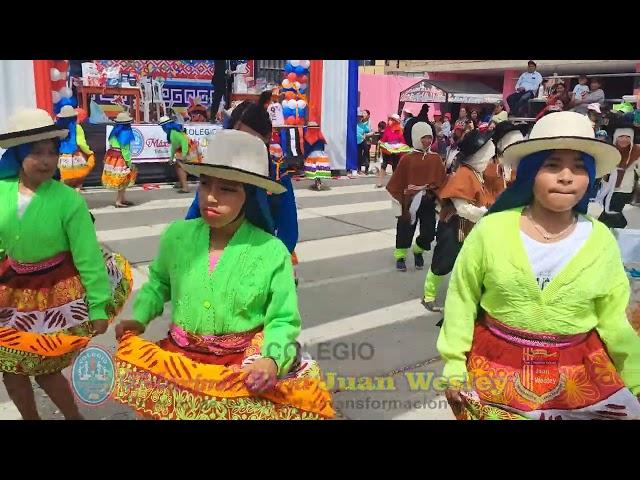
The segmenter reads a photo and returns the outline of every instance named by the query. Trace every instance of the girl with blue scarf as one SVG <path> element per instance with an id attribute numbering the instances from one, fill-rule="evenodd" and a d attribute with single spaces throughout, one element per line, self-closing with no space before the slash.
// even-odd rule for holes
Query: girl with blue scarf
<path id="1" fill-rule="evenodd" d="M 297 211 L 293 186 L 290 177 L 279 170 L 269 157 L 264 160 L 269 162 L 271 179 L 276 181 L 287 189 L 284 193 L 276 196 L 267 194 L 263 190 L 257 193 L 256 201 L 260 204 L 262 209 L 268 209 L 272 220 L 272 231 L 285 245 L 291 254 L 295 265 L 297 261 L 294 252 L 298 239 L 298 230 Z M 257 104 L 249 102 L 243 102 L 234 109 L 227 127 L 245 131 L 261 138 L 266 144 L 271 137 L 271 123 L 268 112 L 264 108 Z M 200 215 L 198 197 L 197 192 L 194 201 L 188 211 L 186 219 L 198 218 Z"/>
<path id="2" fill-rule="evenodd" d="M 116 125 L 111 132 L 108 139 L 109 147 L 105 155 L 103 172 L 102 177 L 102 183 L 105 188 L 117 191 L 115 206 L 117 208 L 126 208 L 134 204 L 125 200 L 125 192 L 127 188 L 135 184 L 137 176 L 137 169 L 132 165 L 131 154 L 131 143 L 134 139 L 134 135 L 131 127 L 133 120 L 128 113 L 122 112 L 117 116 L 115 121 Z"/>
<path id="3" fill-rule="evenodd" d="M 558 112 L 543 117 L 534 125 L 529 138 L 507 146 L 501 159 L 502 164 L 517 169 L 516 182 L 505 190 L 467 237 L 456 261 L 447 293 L 444 322 L 436 346 L 444 361 L 443 377 L 446 396 L 457 419 L 640 419 L 640 339 L 625 315 L 629 299 L 629 284 L 615 238 L 607 227 L 586 214 L 595 180 L 614 170 L 621 159 L 617 149 L 596 139 L 589 118 L 574 112 Z"/>
<path id="4" fill-rule="evenodd" d="M 122 256 L 110 254 L 103 256 L 86 202 L 80 194 L 54 177 L 59 159 L 60 139 L 68 139 L 68 130 L 54 123 L 48 112 L 38 109 L 26 109 L 18 112 L 8 120 L 9 131 L 0 135 L 0 148 L 6 149 L 0 159 L 0 246 L 3 251 L 0 257 L 0 369 L 7 392 L 23 419 L 35 420 L 40 419 L 30 376 L 45 391 L 66 419 L 82 419 L 69 383 L 62 372 L 88 344 L 93 336 L 105 332 L 109 323 L 124 305 L 131 290 L 130 266 Z"/>
<path id="5" fill-rule="evenodd" d="M 78 122 L 77 111 L 70 105 L 64 105 L 57 115 L 57 125 L 63 128 L 68 129 L 69 133 L 60 143 L 60 154 L 58 164 L 62 181 L 66 184 L 79 191 L 86 178 L 89 174 L 95 165 L 95 157 L 94 153 L 87 144 L 84 130 Z"/>
<path id="6" fill-rule="evenodd" d="M 175 156 L 184 161 L 198 163 L 202 161 L 202 156 L 199 149 L 199 145 L 197 141 L 188 137 L 184 130 L 183 126 L 172 120 L 167 115 L 160 119 L 159 124 L 167 136 L 167 141 L 170 145 L 170 163 L 175 165 Z M 180 166 L 176 164 L 176 172 L 179 182 L 173 186 L 177 188 L 179 193 L 189 193 L 187 178 L 187 174 Z"/>

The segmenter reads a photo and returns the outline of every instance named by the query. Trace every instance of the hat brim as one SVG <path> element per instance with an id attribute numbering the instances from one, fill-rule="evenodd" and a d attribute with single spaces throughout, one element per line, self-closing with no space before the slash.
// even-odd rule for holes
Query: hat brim
<path id="1" fill-rule="evenodd" d="M 7 133 L 0 135 L 0 148 L 5 149 L 24 144 L 36 142 L 49 139 L 64 139 L 68 134 L 68 129 L 56 125 L 52 125 L 33 129 Z"/>
<path id="2" fill-rule="evenodd" d="M 201 163 L 179 161 L 179 163 L 186 172 L 195 176 L 206 175 L 231 181 L 253 185 L 257 187 L 262 188 L 274 194 L 280 194 L 285 192 L 286 188 L 279 183 L 274 181 L 269 178 L 254 173 L 228 166 L 216 165 Z"/>
<path id="3" fill-rule="evenodd" d="M 114 123 L 117 124 L 132 124 L 134 120 L 132 119 L 124 121 L 119 121 L 115 120 Z"/>
<path id="4" fill-rule="evenodd" d="M 505 150 L 500 160 L 502 164 L 516 168 L 521 159 L 533 153 L 546 150 L 573 150 L 586 153 L 595 158 L 596 178 L 600 178 L 612 172 L 621 161 L 621 155 L 617 148 L 609 144 L 596 139 L 580 137 L 565 136 L 561 137 L 544 138 L 523 140 L 510 145 Z"/>
<path id="5" fill-rule="evenodd" d="M 61 114 L 56 115 L 56 118 L 60 119 L 63 118 L 70 118 L 77 117 L 77 113 L 74 109 L 74 113 L 67 115 L 59 115 Z"/>

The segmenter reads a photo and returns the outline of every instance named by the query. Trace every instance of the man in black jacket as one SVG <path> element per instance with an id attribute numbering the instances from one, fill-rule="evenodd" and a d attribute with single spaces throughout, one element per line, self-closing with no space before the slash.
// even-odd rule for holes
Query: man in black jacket
<path id="1" fill-rule="evenodd" d="M 435 139 L 435 134 L 436 130 L 435 126 L 428 118 L 429 104 L 424 104 L 421 109 L 418 115 L 412 118 L 407 121 L 404 127 L 403 134 L 405 140 L 405 144 L 411 146 L 412 142 L 411 130 L 414 124 L 418 122 L 425 122 L 429 124 L 431 128 Z"/>

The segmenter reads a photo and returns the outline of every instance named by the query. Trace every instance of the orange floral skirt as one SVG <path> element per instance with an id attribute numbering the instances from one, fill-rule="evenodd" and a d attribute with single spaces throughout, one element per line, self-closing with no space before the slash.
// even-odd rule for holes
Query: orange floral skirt
<path id="1" fill-rule="evenodd" d="M 70 252 L 64 252 L 42 262 L 29 264 L 18 263 L 7 257 L 0 262 L 0 371 L 24 375 L 40 375 L 58 372 L 70 365 L 75 355 L 87 345 L 95 333 L 89 319 L 88 306 L 85 300 L 85 291 Z M 119 254 L 106 253 L 104 257 L 112 289 L 112 301 L 106 309 L 110 320 L 116 317 L 126 302 L 132 289 L 132 276 L 129 263 Z"/>
<path id="2" fill-rule="evenodd" d="M 625 386 L 596 331 L 570 336 L 534 333 L 513 329 L 485 315 L 485 320 L 476 324 L 471 352 L 468 356 L 467 369 L 469 376 L 467 392 L 461 392 L 465 407 L 457 419 L 538 419 L 542 420 L 579 419 L 640 419 L 640 402 Z"/>
<path id="3" fill-rule="evenodd" d="M 95 154 L 87 155 L 79 149 L 78 151 L 72 154 L 60 154 L 58 165 L 60 171 L 61 179 L 65 184 L 74 188 L 80 187 L 95 165 Z"/>
<path id="4" fill-rule="evenodd" d="M 262 332 L 254 332 L 206 337 L 187 333 L 174 325 L 168 337 L 156 344 L 130 334 L 124 336 L 116 352 L 116 381 L 112 397 L 117 401 L 129 406 L 143 416 L 155 419 L 182 419 L 205 420 L 236 419 L 322 419 L 331 418 L 335 415 L 330 394 L 321 378 L 319 367 L 313 360 L 304 358 L 296 363 L 288 375 L 280 379 L 272 390 L 259 394 L 248 391 L 244 383 L 247 375 L 241 368 L 261 357 L 260 350 L 263 340 Z M 177 329 L 183 337 L 174 337 Z"/>
<path id="5" fill-rule="evenodd" d="M 137 177 L 137 170 L 135 166 L 128 164 L 122 154 L 120 149 L 111 147 L 107 151 L 105 155 L 102 179 L 102 183 L 104 187 L 113 190 L 121 190 L 134 185 Z"/>

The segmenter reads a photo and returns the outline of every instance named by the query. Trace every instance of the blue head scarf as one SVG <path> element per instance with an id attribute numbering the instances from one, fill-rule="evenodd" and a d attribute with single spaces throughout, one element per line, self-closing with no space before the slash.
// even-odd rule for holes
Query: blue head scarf
<path id="1" fill-rule="evenodd" d="M 61 118 L 56 121 L 56 125 L 60 126 L 69 130 L 67 137 L 60 142 L 60 153 L 65 154 L 71 154 L 75 153 L 78 149 L 76 138 L 76 134 L 77 116 L 75 117 L 65 118 Z"/>
<path id="2" fill-rule="evenodd" d="M 518 166 L 517 171 L 516 180 L 513 185 L 504 190 L 497 200 L 489 210 L 488 214 L 495 213 L 513 208 L 526 206 L 532 201 L 535 178 L 545 159 L 547 159 L 553 150 L 546 150 L 533 153 L 521 159 Z M 595 182 L 595 161 L 593 157 L 585 153 L 581 153 L 581 157 L 587 170 L 589 178 L 589 185 L 584 196 L 574 208 L 578 213 L 586 214 L 588 209 L 589 199 L 593 197 L 593 193 Z"/>
<path id="3" fill-rule="evenodd" d="M 0 159 L 0 179 L 17 177 L 24 160 L 31 150 L 31 144 L 27 143 L 13 147 L 11 147 L 5 151 Z"/>
<path id="4" fill-rule="evenodd" d="M 170 134 L 172 130 L 175 130 L 179 132 L 183 132 L 184 130 L 183 126 L 174 121 L 171 121 L 160 126 L 167 135 L 167 142 L 170 142 Z"/>
<path id="5" fill-rule="evenodd" d="M 11 147 L 5 151 L 0 159 L 0 179 L 11 178 L 17 177 L 20 171 L 23 161 L 29 154 L 32 147 L 32 143 L 29 143 Z M 57 169 L 52 179 L 60 180 L 60 174 L 59 169 Z"/>
<path id="6" fill-rule="evenodd" d="M 109 136 L 109 140 L 110 139 L 115 136 L 122 147 L 129 145 L 134 138 L 133 132 L 130 124 L 117 124 L 113 129 Z"/>

